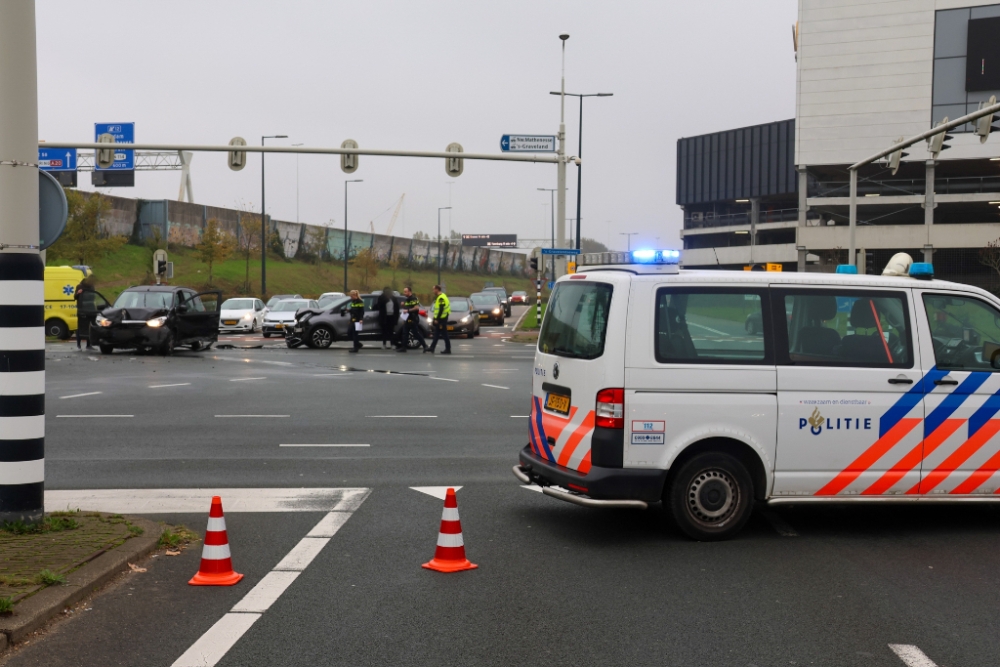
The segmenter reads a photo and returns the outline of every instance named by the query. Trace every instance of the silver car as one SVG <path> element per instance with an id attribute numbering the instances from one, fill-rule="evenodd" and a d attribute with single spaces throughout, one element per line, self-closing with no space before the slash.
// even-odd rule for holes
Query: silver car
<path id="1" fill-rule="evenodd" d="M 262 329 L 264 338 L 268 338 L 272 335 L 283 335 L 286 326 L 294 323 L 296 312 L 303 309 L 318 309 L 318 302 L 314 300 L 300 299 L 286 299 L 275 303 L 265 316 Z"/>

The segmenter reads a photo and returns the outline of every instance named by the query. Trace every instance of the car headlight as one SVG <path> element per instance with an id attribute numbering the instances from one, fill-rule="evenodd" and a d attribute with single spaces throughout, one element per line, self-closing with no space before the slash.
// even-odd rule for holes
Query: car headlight
<path id="1" fill-rule="evenodd" d="M 161 316 L 146 321 L 146 326 L 155 328 L 160 327 L 165 324 L 167 320 L 167 316 Z"/>
<path id="2" fill-rule="evenodd" d="M 249 313 L 248 311 L 242 318 L 244 320 L 251 320 L 253 317 L 253 313 Z"/>
<path id="3" fill-rule="evenodd" d="M 494 308 L 492 312 L 496 315 L 496 314 L 500 314 L 500 309 L 498 308 Z"/>
<path id="4" fill-rule="evenodd" d="M 469 322 L 470 321 L 470 317 L 468 316 L 464 316 L 460 321 L 460 323 L 464 324 Z"/>
<path id="5" fill-rule="evenodd" d="M 111 320 L 107 319 L 102 315 L 98 315 L 95 320 L 95 323 L 102 327 L 110 327 L 112 324 Z"/>

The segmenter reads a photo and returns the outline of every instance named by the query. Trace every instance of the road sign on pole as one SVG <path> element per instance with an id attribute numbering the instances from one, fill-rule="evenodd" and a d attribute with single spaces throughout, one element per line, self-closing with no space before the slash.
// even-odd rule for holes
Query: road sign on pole
<path id="1" fill-rule="evenodd" d="M 544 255 L 576 255 L 581 254 L 581 251 L 577 249 L 559 248 L 542 248 L 540 252 Z"/>
<path id="2" fill-rule="evenodd" d="M 525 135 L 505 134 L 501 136 L 500 146 L 502 151 L 507 152 L 556 152 L 556 137 L 552 135 Z"/>
<path id="3" fill-rule="evenodd" d="M 73 148 L 38 148 L 39 157 L 38 162 L 39 169 L 46 171 L 76 171 L 77 167 L 77 149 Z"/>
<path id="4" fill-rule="evenodd" d="M 100 140 L 101 134 L 111 134 L 114 138 L 114 143 L 119 144 L 135 143 L 135 122 L 128 123 L 95 123 L 95 142 Z M 95 165 L 95 169 L 118 170 L 135 170 L 135 150 L 116 147 L 112 164 L 106 168 Z"/>

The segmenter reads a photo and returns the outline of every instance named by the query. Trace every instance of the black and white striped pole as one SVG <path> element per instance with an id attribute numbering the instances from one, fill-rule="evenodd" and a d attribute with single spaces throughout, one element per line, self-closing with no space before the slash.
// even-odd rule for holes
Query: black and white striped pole
<path id="1" fill-rule="evenodd" d="M 39 521 L 43 514 L 44 462 L 44 269 L 39 252 L 39 222 L 36 40 L 34 0 L 19 0 L 15 2 L 0 2 L 0 521 Z"/>

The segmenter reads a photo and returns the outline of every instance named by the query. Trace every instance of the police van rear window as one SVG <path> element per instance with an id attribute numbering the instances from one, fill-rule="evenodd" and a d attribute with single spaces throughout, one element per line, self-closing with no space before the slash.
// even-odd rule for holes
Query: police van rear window
<path id="1" fill-rule="evenodd" d="M 589 282 L 560 282 L 556 286 L 545 314 L 539 338 L 538 348 L 541 352 L 569 358 L 594 359 L 603 355 L 613 286 L 608 284 Z"/>

